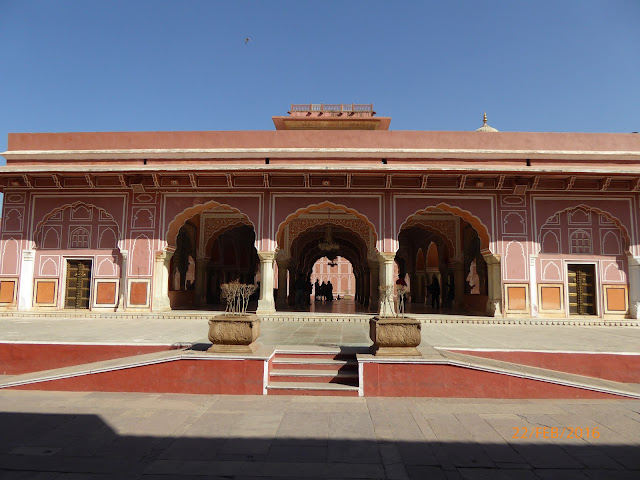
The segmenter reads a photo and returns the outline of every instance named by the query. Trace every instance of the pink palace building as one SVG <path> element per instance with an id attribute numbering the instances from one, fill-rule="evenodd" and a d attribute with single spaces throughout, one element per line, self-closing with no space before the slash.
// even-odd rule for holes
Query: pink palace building
<path id="1" fill-rule="evenodd" d="M 0 168 L 0 188 L 4 195 L 0 243 L 0 309 L 20 311 L 86 309 L 93 311 L 162 312 L 177 309 L 214 309 L 221 304 L 220 284 L 233 280 L 261 285 L 253 306 L 262 316 L 292 308 L 297 279 L 323 278 L 325 266 L 347 261 L 350 278 L 341 291 L 359 312 L 388 313 L 388 302 L 381 302 L 380 287 L 392 286 L 401 276 L 410 287 L 409 312 L 517 317 L 609 321 L 640 318 L 640 134 L 499 132 L 485 123 L 476 131 L 390 131 L 390 118 L 376 116 L 371 105 L 292 104 L 288 116 L 274 116 L 275 131 L 9 133 L 6 166 Z"/>

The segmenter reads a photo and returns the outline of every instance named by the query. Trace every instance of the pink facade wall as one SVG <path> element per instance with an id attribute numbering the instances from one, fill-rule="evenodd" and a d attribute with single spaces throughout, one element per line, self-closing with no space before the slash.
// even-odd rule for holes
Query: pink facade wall
<path id="1" fill-rule="evenodd" d="M 638 256 L 639 207 L 640 199 L 637 194 L 614 195 L 546 194 L 504 195 L 492 191 L 466 195 L 457 191 L 424 194 L 384 191 L 337 192 L 331 189 L 308 193 L 283 192 L 267 187 L 252 189 L 191 194 L 173 190 L 134 193 L 129 189 L 115 189 L 97 194 L 93 191 L 31 191 L 24 189 L 5 189 L 0 242 L 0 278 L 16 279 L 20 276 L 23 250 L 35 250 L 34 279 L 57 279 L 59 283 L 57 308 L 62 308 L 65 258 L 89 258 L 93 261 L 95 279 L 112 279 L 127 290 L 129 281 L 146 281 L 149 304 L 143 308 L 151 308 L 156 254 L 171 246 L 170 232 L 175 233 L 186 219 L 209 208 L 221 205 L 245 215 L 256 231 L 256 248 L 260 251 L 275 251 L 278 245 L 278 233 L 288 220 L 327 201 L 359 216 L 372 226 L 378 251 L 391 252 L 398 248 L 398 235 L 404 224 L 413 214 L 438 210 L 459 216 L 473 225 L 483 242 L 483 253 L 500 256 L 501 289 L 506 303 L 504 287 L 510 285 L 527 285 L 529 306 L 523 314 L 537 313 L 534 309 L 537 284 L 566 284 L 566 263 L 574 261 L 592 262 L 597 268 L 599 303 L 605 304 L 604 286 L 629 284 L 628 253 Z M 127 252 L 127 271 L 122 272 L 123 252 Z M 85 238 L 85 243 L 73 243 L 75 238 Z"/>

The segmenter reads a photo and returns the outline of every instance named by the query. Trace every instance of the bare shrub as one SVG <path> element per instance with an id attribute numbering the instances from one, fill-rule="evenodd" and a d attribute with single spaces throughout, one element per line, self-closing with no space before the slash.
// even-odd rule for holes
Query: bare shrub
<path id="1" fill-rule="evenodd" d="M 396 285 L 396 289 L 398 300 L 398 316 L 404 317 L 405 311 L 405 305 L 406 299 L 409 294 L 409 287 L 402 285 Z"/>
<path id="2" fill-rule="evenodd" d="M 221 285 L 221 296 L 226 302 L 225 312 L 231 314 L 239 315 L 246 314 L 250 297 L 256 291 L 257 286 L 253 284 L 242 284 L 237 280 Z"/>

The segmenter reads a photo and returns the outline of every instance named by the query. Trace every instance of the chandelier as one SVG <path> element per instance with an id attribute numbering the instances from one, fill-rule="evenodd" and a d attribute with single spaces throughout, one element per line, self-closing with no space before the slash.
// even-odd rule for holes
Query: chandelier
<path id="1" fill-rule="evenodd" d="M 340 248 L 339 244 L 334 241 L 332 237 L 332 226 L 328 224 L 324 239 L 318 243 L 318 247 L 321 251 L 326 252 L 331 252 L 339 250 Z"/>

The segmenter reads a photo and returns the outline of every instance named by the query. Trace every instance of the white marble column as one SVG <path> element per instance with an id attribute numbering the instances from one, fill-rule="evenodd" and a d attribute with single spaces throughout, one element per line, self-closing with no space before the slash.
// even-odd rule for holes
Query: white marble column
<path id="1" fill-rule="evenodd" d="M 640 319 L 640 257 L 631 256 L 628 256 L 629 274 L 629 304 L 630 318 L 636 320 Z"/>
<path id="2" fill-rule="evenodd" d="M 380 254 L 381 261 L 380 262 L 380 275 L 379 280 L 380 286 L 394 286 L 393 266 L 394 266 L 395 253 L 385 253 Z M 393 306 L 395 292 L 392 292 L 390 301 L 385 301 L 381 296 L 379 315 L 382 316 L 391 316 L 395 315 L 395 309 Z"/>
<path id="3" fill-rule="evenodd" d="M 256 314 L 268 314 L 275 313 L 276 309 L 273 295 L 274 281 L 274 266 L 275 252 L 271 251 L 257 252 L 260 260 L 261 277 L 260 294 Z"/>
<path id="4" fill-rule="evenodd" d="M 532 255 L 529 257 L 530 265 L 529 287 L 530 305 L 530 313 L 532 317 L 539 317 L 538 301 L 537 282 L 536 269 L 537 255 Z"/>
<path id="5" fill-rule="evenodd" d="M 486 312 L 491 316 L 502 316 L 502 284 L 500 262 L 500 256 L 498 255 L 488 254 L 490 255 L 482 255 L 487 265 L 488 289 L 488 298 Z"/>
<path id="6" fill-rule="evenodd" d="M 290 258 L 277 258 L 278 274 L 278 279 L 277 302 L 277 309 L 286 309 L 287 305 L 287 292 L 288 288 L 287 275 L 290 262 Z"/>
<path id="7" fill-rule="evenodd" d="M 157 312 L 166 311 L 170 311 L 169 291 L 170 263 L 174 252 L 164 251 L 156 252 L 154 271 L 153 284 L 154 291 L 152 311 Z"/>
<path id="8" fill-rule="evenodd" d="M 33 303 L 34 274 L 35 260 L 35 250 L 23 250 L 19 282 L 18 310 L 31 310 Z"/>

